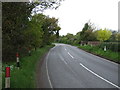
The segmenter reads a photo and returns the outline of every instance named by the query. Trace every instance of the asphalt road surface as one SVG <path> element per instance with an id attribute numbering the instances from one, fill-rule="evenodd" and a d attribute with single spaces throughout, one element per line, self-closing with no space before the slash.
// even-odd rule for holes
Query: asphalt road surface
<path id="1" fill-rule="evenodd" d="M 42 65 L 40 79 L 42 82 L 41 87 L 46 88 L 116 88 L 116 89 L 120 88 L 120 87 L 118 84 L 118 64 L 115 63 L 104 59 L 100 57 L 93 55 L 75 47 L 70 45 L 62 44 L 56 44 L 56 46 L 51 49 L 47 55 Z"/>

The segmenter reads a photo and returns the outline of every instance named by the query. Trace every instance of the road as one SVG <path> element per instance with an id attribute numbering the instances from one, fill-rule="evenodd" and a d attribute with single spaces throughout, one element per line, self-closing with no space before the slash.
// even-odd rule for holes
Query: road
<path id="1" fill-rule="evenodd" d="M 116 89 L 120 88 L 120 87 L 118 84 L 118 64 L 115 63 L 104 59 L 100 57 L 93 55 L 75 47 L 70 45 L 62 44 L 56 44 L 56 46 L 51 49 L 47 55 L 42 65 L 41 70 L 40 81 L 41 79 L 42 84 L 41 84 L 43 88 L 116 88 Z"/>

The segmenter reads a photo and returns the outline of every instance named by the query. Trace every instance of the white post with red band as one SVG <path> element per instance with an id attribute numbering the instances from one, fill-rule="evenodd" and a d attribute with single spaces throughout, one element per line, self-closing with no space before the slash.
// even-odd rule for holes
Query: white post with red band
<path id="1" fill-rule="evenodd" d="M 20 54 L 16 53 L 16 58 L 17 64 L 18 70 L 20 66 L 19 61 L 19 55 Z"/>
<path id="2" fill-rule="evenodd" d="M 10 67 L 6 67 L 5 80 L 5 88 L 10 88 Z"/>

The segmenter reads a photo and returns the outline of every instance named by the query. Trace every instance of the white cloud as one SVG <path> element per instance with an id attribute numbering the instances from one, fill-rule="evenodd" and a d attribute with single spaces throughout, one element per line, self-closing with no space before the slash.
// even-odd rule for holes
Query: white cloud
<path id="1" fill-rule="evenodd" d="M 118 30 L 118 1 L 120 0 L 65 0 L 57 10 L 47 10 L 43 13 L 52 17 L 60 18 L 59 19 L 59 23 L 62 29 L 60 31 L 60 35 L 66 35 L 67 33 L 71 33 L 75 34 L 79 31 L 81 31 L 85 23 L 89 20 L 91 20 L 92 24 L 93 22 L 97 28 L 106 28 L 114 30 Z"/>

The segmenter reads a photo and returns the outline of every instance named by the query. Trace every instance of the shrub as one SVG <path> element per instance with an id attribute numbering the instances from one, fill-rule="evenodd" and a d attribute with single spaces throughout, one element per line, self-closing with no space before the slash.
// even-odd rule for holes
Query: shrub
<path id="1" fill-rule="evenodd" d="M 106 47 L 106 48 L 112 51 L 116 52 L 120 52 L 120 48 L 118 47 L 120 47 L 120 43 L 115 42 L 113 43 L 103 43 L 99 45 L 98 46 L 98 47 L 103 49 L 104 47 L 105 45 Z"/>

